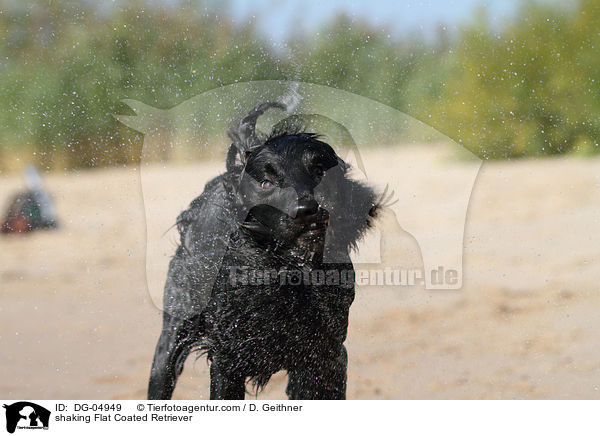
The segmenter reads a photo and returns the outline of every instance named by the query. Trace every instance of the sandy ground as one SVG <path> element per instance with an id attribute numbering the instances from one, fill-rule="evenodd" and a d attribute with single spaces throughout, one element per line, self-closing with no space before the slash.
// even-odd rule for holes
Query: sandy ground
<path id="1" fill-rule="evenodd" d="M 477 178 L 468 209 L 464 238 L 463 289 L 442 291 L 379 286 L 359 288 L 352 308 L 347 344 L 349 354 L 348 399 L 473 399 L 600 398 L 600 257 L 600 159 L 564 158 L 484 163 Z M 160 297 L 146 285 L 146 237 L 156 230 L 166 231 L 180 209 L 193 198 L 166 203 L 160 220 L 145 220 L 142 188 L 168 198 L 169 193 L 184 190 L 200 193 L 205 180 L 221 171 L 221 163 L 207 162 L 183 167 L 146 167 L 142 186 L 139 168 L 108 169 L 46 176 L 47 184 L 55 196 L 62 226 L 59 231 L 0 239 L 0 399 L 131 399 L 144 398 L 153 349 L 161 327 Z M 443 223 L 451 222 L 452 206 L 461 202 L 453 188 L 473 172 L 473 165 L 450 158 L 435 147 L 408 146 L 366 151 L 363 157 L 377 184 L 402 174 L 430 190 L 445 188 L 445 204 L 423 197 L 412 217 L 425 228 L 438 229 L 439 246 L 447 250 Z M 188 359 L 174 398 L 208 398 L 208 369 L 205 359 Z M 285 398 L 286 374 L 277 374 L 258 398 Z M 0 205 L 4 207 L 10 194 L 21 186 L 21 177 L 0 175 Z M 153 283 L 165 278 L 151 267 L 148 276 Z M 411 169 L 389 164 L 390 154 Z M 360 250 L 373 251 L 372 240 L 367 240 Z M 161 265 L 164 259 L 148 259 Z"/>

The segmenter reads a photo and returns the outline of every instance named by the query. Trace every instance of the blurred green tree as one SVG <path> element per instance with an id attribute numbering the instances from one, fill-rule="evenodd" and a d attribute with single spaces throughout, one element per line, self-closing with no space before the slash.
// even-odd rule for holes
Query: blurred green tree
<path id="1" fill-rule="evenodd" d="M 506 158 L 575 152 L 585 154 L 597 153 L 600 134 L 600 32 L 600 3 L 595 0 L 579 0 L 563 5 L 524 0 L 513 18 L 494 28 L 483 9 L 455 35 L 440 28 L 436 39 L 415 35 L 401 39 L 391 36 L 390 32 L 341 14 L 313 35 L 292 34 L 284 47 L 276 48 L 249 22 L 234 25 L 226 6 L 202 1 L 172 2 L 117 2 L 111 7 L 69 0 L 23 2 L 0 0 L 0 73 L 0 168 L 10 166 L 10 156 L 32 156 L 45 167 L 65 168 L 123 164 L 139 159 L 141 136 L 116 121 L 110 114 L 128 110 L 119 103 L 124 98 L 136 99 L 153 106 L 167 108 L 215 87 L 242 81 L 270 79 L 298 80 L 336 87 L 377 100 L 417 117 L 486 158 Z"/>

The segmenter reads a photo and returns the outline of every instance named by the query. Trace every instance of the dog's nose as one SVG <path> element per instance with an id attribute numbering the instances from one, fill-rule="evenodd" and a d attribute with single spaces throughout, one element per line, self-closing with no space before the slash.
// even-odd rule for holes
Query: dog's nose
<path id="1" fill-rule="evenodd" d="M 317 214 L 319 206 L 317 202 L 313 199 L 308 200 L 300 200 L 297 205 L 295 217 L 297 220 L 304 221 L 308 220 L 312 217 Z"/>

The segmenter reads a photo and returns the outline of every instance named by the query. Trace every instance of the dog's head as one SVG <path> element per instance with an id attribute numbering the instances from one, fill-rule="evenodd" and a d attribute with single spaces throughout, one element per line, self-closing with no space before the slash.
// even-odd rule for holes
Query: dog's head
<path id="1" fill-rule="evenodd" d="M 355 242 L 362 230 L 368 226 L 369 211 L 375 206 L 373 191 L 347 178 L 347 166 L 330 145 L 321 140 L 319 135 L 296 129 L 275 130 L 271 135 L 262 139 L 257 136 L 254 127 L 258 116 L 271 107 L 286 108 L 278 103 L 266 103 L 258 106 L 241 120 L 238 126 L 229 132 L 233 142 L 227 158 L 228 182 L 238 207 L 238 220 L 242 231 L 261 244 L 275 244 L 296 247 L 304 252 L 315 253 L 323 252 L 326 236 L 339 239 L 342 247 Z"/>

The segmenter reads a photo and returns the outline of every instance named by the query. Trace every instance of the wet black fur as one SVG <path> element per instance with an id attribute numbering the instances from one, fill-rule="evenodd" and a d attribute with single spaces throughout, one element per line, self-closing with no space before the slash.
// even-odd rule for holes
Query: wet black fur
<path id="1" fill-rule="evenodd" d="M 295 130 L 276 131 L 268 138 L 259 139 L 254 130 L 256 118 L 269 107 L 284 108 L 277 104 L 267 104 L 256 107 L 230 134 L 233 143 L 228 154 L 226 172 L 207 183 L 203 192 L 177 219 L 181 242 L 171 262 L 165 287 L 163 329 L 157 345 L 149 383 L 148 398 L 153 399 L 170 399 L 187 355 L 193 350 L 205 352 L 210 362 L 210 399 L 244 399 L 247 381 L 252 381 L 257 389 L 265 385 L 275 372 L 285 369 L 290 377 L 286 393 L 292 399 L 345 399 L 347 356 L 344 344 L 347 332 L 349 308 L 354 298 L 354 285 L 326 284 L 293 285 L 276 280 L 266 284 L 242 284 L 232 280 L 231 273 L 241 269 L 282 272 L 295 271 L 334 270 L 338 272 L 354 272 L 349 254 L 361 236 L 369 227 L 378 207 L 373 189 L 348 178 L 348 167 L 318 135 Z"/>

